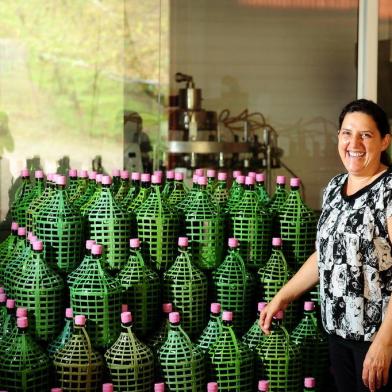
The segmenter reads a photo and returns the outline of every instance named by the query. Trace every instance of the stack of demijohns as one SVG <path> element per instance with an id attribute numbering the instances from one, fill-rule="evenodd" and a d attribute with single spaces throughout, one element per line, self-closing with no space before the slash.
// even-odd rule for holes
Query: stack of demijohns
<path id="1" fill-rule="evenodd" d="M 89 269 L 74 280 L 70 287 L 70 298 L 71 304 L 74 314 L 83 314 L 88 318 L 87 329 L 93 344 L 99 347 L 107 347 L 115 341 L 120 331 L 120 326 L 118 322 L 121 309 L 121 287 L 118 281 L 114 278 L 105 270 L 103 260 L 104 257 L 102 245 L 94 244 L 91 251 L 92 257 Z"/>
<path id="2" fill-rule="evenodd" d="M 66 189 L 66 177 L 58 175 L 56 177 L 56 189 L 46 201 L 42 201 L 38 209 L 33 217 L 33 225 L 35 232 L 39 239 L 43 241 L 45 246 L 45 256 L 49 265 L 56 268 L 65 273 L 69 273 L 79 264 L 82 253 L 82 242 L 84 233 L 83 220 L 77 209 L 69 202 Z"/>
<path id="3" fill-rule="evenodd" d="M 180 322 L 180 314 L 177 312 L 172 312 L 169 316 L 170 325 L 167 339 L 163 344 L 159 350 L 158 355 L 160 371 L 165 383 L 168 387 L 169 391 L 194 392 L 201 392 L 205 389 L 206 375 L 205 360 L 202 350 L 195 346 L 181 327 Z"/>
<path id="4" fill-rule="evenodd" d="M 299 348 L 291 342 L 288 332 L 281 323 L 283 318 L 283 311 L 279 311 L 274 317 L 272 324 L 271 333 L 264 338 L 256 348 L 257 354 L 256 369 L 256 373 L 259 379 L 265 379 L 269 380 L 271 390 L 274 391 L 296 392 L 300 391 L 302 378 L 302 365 Z"/>
<path id="5" fill-rule="evenodd" d="M 131 233 L 131 225 L 129 216 L 118 204 L 115 200 L 110 189 L 111 179 L 109 176 L 102 176 L 102 189 L 96 201 L 91 205 L 87 211 L 88 237 L 105 246 L 105 261 L 109 270 L 119 271 L 124 265 L 128 257 L 128 240 Z"/>
<path id="6" fill-rule="evenodd" d="M 245 180 L 246 187 L 241 199 L 230 212 L 233 235 L 240 241 L 240 252 L 244 261 L 246 266 L 250 268 L 257 269 L 261 267 L 267 261 L 270 254 L 270 246 L 272 225 L 272 221 L 269 213 L 264 208 L 254 187 L 255 179 L 252 177 L 247 176 Z"/>
<path id="7" fill-rule="evenodd" d="M 53 362 L 56 372 L 57 379 L 62 388 L 66 391 L 91 392 L 98 392 L 100 389 L 103 367 L 103 360 L 100 354 L 93 350 L 89 336 L 85 329 L 86 320 L 84 315 L 76 315 L 74 321 L 74 331 L 68 342 L 54 354 Z"/>
<path id="8" fill-rule="evenodd" d="M 105 353 L 106 362 L 110 372 L 112 382 L 118 391 L 129 392 L 150 392 L 152 388 L 154 380 L 154 356 L 152 350 L 138 339 L 134 334 L 132 330 L 132 314 L 129 312 L 122 312 L 121 317 L 122 331 L 116 341 Z"/>
<path id="9" fill-rule="evenodd" d="M 12 219 L 17 222 L 21 226 L 25 227 L 26 223 L 26 212 L 28 207 L 31 202 L 32 198 L 32 193 L 33 186 L 30 180 L 30 174 L 28 169 L 23 169 L 21 172 L 21 185 L 17 188 L 13 202 L 10 209 Z"/>
<path id="10" fill-rule="evenodd" d="M 51 358 L 53 358 L 54 354 L 60 349 L 68 342 L 72 335 L 73 331 L 73 313 L 72 308 L 66 308 L 65 313 L 65 317 L 64 324 L 63 328 L 61 332 L 48 346 L 48 353 Z"/>
<path id="11" fill-rule="evenodd" d="M 28 309 L 31 322 L 31 328 L 34 332 L 34 334 L 39 340 L 50 341 L 58 334 L 61 323 L 63 308 L 64 283 L 61 277 L 52 269 L 47 264 L 43 256 L 43 242 L 38 240 L 32 243 L 32 251 L 25 259 L 18 274 L 13 279 L 13 290 L 14 297 L 18 304 Z"/>
<path id="12" fill-rule="evenodd" d="M 198 339 L 196 344 L 200 348 L 206 353 L 210 348 L 217 340 L 222 333 L 221 310 L 221 305 L 218 303 L 212 303 L 210 307 L 210 318 L 206 326 Z"/>
<path id="13" fill-rule="evenodd" d="M 237 333 L 242 335 L 247 329 L 251 322 L 251 312 L 255 289 L 255 282 L 253 278 L 246 268 L 243 260 L 239 252 L 239 241 L 235 238 L 229 238 L 228 243 L 229 251 L 223 262 L 213 273 L 213 282 L 216 299 L 221 305 L 223 310 L 230 310 L 234 313 L 233 328 Z"/>
<path id="14" fill-rule="evenodd" d="M 221 335 L 208 351 L 210 370 L 212 374 L 212 378 L 216 380 L 221 391 L 231 391 L 252 392 L 254 387 L 254 355 L 252 351 L 238 339 L 232 327 L 233 313 L 229 311 L 223 311 L 222 318 L 223 322 Z"/>
<path id="15" fill-rule="evenodd" d="M 151 262 L 155 264 L 156 269 L 160 271 L 166 271 L 173 262 L 176 255 L 176 242 L 179 232 L 179 223 L 178 216 L 172 208 L 161 195 L 161 178 L 154 174 L 151 178 L 152 186 L 151 191 L 148 197 L 136 211 L 136 215 L 138 236 L 148 250 Z"/>
<path id="16" fill-rule="evenodd" d="M 180 254 L 177 257 L 174 263 L 163 276 L 163 284 L 164 300 L 171 303 L 181 314 L 183 328 L 187 334 L 194 338 L 199 336 L 206 324 L 207 288 L 207 280 L 204 274 L 194 265 L 188 250 L 188 238 L 181 236 L 178 240 L 179 250 Z"/>
<path id="17" fill-rule="evenodd" d="M 145 338 L 149 336 L 156 328 L 158 321 L 159 309 L 161 301 L 160 282 L 158 274 L 149 267 L 143 257 L 140 248 L 140 240 L 137 238 L 130 240 L 130 255 L 126 264 L 117 277 L 123 291 L 122 296 L 123 303 L 127 304 L 132 310 L 135 320 L 132 328 L 138 336 Z"/>

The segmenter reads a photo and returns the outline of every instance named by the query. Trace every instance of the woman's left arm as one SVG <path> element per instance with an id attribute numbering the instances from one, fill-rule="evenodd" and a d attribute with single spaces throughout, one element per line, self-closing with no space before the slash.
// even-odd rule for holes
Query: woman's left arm
<path id="1" fill-rule="evenodd" d="M 389 370 L 392 359 L 392 299 L 391 297 L 382 323 L 366 355 L 363 366 L 362 378 L 365 385 L 373 392 L 387 384 L 388 380 Z M 388 220 L 388 231 L 389 237 L 392 241 L 392 216 Z"/>

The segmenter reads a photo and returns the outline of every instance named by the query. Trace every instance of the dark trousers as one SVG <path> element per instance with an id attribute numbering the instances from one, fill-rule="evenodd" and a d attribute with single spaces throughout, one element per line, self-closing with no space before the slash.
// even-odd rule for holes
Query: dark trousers
<path id="1" fill-rule="evenodd" d="M 369 342 L 364 342 L 348 341 L 337 336 L 329 335 L 329 350 L 331 366 L 331 370 L 334 378 L 336 387 L 338 392 L 365 392 L 370 390 L 363 384 L 362 375 L 363 364 L 366 354 L 371 343 Z M 388 392 L 392 392 L 392 368 L 390 368 L 388 384 L 377 391 Z"/>

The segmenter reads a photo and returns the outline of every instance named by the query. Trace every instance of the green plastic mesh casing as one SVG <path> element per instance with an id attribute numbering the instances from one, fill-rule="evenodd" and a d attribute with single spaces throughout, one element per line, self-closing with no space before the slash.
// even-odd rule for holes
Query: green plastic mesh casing
<path id="1" fill-rule="evenodd" d="M 64 347 L 67 342 L 71 339 L 73 332 L 73 318 L 65 318 L 64 325 L 63 329 L 62 330 L 58 336 L 51 342 L 47 349 L 49 356 L 53 359 L 55 353 L 59 350 Z"/>
<path id="2" fill-rule="evenodd" d="M 255 350 L 256 348 L 262 341 L 265 337 L 266 336 L 261 329 L 259 323 L 259 318 L 260 314 L 258 311 L 256 320 L 254 322 L 247 332 L 242 336 L 242 342 L 247 345 L 250 349 Z"/>
<path id="3" fill-rule="evenodd" d="M 215 202 L 219 207 L 221 211 L 225 210 L 226 206 L 229 196 L 229 190 L 228 192 L 226 181 L 222 180 L 217 182 L 217 186 L 216 186 L 213 194 L 213 198 Z"/>
<path id="4" fill-rule="evenodd" d="M 39 205 L 41 201 L 41 197 L 44 193 L 45 189 L 45 184 L 43 179 L 36 179 L 35 184 L 30 194 L 30 203 L 29 201 L 28 206 L 26 209 L 26 225 L 27 231 L 33 231 L 33 214 Z"/>
<path id="5" fill-rule="evenodd" d="M 216 343 L 212 346 L 208 352 L 208 361 L 211 367 L 212 378 L 219 384 L 219 391 L 233 391 L 250 392 L 254 390 L 254 355 L 250 349 L 238 340 L 231 326 L 223 324 L 222 329 L 222 333 L 219 337 Z"/>
<path id="6" fill-rule="evenodd" d="M 185 218 L 186 234 L 189 240 L 192 259 L 196 266 L 203 270 L 211 270 L 216 268 L 222 262 L 223 252 L 224 222 L 224 218 L 215 203 L 207 192 L 205 186 L 202 186 L 193 198 L 193 200 L 187 208 L 185 212 Z"/>
<path id="7" fill-rule="evenodd" d="M 147 199 L 151 190 L 150 183 L 148 182 L 142 182 L 141 186 L 137 194 L 128 205 L 127 208 L 128 213 L 134 212 L 137 208 L 143 204 Z"/>
<path id="8" fill-rule="evenodd" d="M 67 189 L 68 198 L 70 201 L 73 200 L 78 191 L 79 181 L 77 177 L 78 176 L 74 177 L 69 176 L 68 180 L 68 184 Z"/>
<path id="9" fill-rule="evenodd" d="M 167 200 L 169 204 L 175 208 L 185 199 L 188 193 L 188 191 L 185 187 L 183 181 L 176 180 L 174 183 L 174 187 Z"/>
<path id="10" fill-rule="evenodd" d="M 45 252 L 45 258 L 50 266 L 57 266 L 58 269 L 67 273 L 73 270 L 80 262 L 82 254 L 82 244 L 84 227 L 83 226 L 83 219 L 77 210 L 72 206 L 68 200 L 65 187 L 58 185 L 53 195 L 47 201 L 42 203 L 35 215 L 35 220 L 34 225 L 38 238 L 44 242 Z"/>
<path id="11" fill-rule="evenodd" d="M 283 248 L 289 264 L 294 270 L 298 270 L 310 255 L 314 252 L 315 248 L 317 218 L 313 210 L 306 206 L 302 199 L 298 188 L 293 188 L 288 197 L 286 202 L 279 211 L 280 229 L 281 235 L 283 242 Z"/>
<path id="12" fill-rule="evenodd" d="M 128 258 L 128 241 L 131 230 L 131 224 L 130 217 L 115 201 L 108 185 L 103 185 L 100 196 L 90 210 L 87 217 L 89 232 L 89 237 L 97 242 L 105 246 L 105 260 L 109 269 L 114 270 L 120 270 L 125 264 Z"/>
<path id="13" fill-rule="evenodd" d="M 97 175 L 96 184 L 94 191 L 94 192 L 91 197 L 87 200 L 87 202 L 80 207 L 80 212 L 83 216 L 87 216 L 90 211 L 95 205 L 95 204 L 100 197 L 102 190 L 102 175 Z"/>
<path id="14" fill-rule="evenodd" d="M 166 178 L 166 180 L 163 187 L 162 194 L 162 198 L 166 200 L 168 199 L 174 188 L 174 179 L 171 178 L 171 179 Z"/>
<path id="15" fill-rule="evenodd" d="M 18 222 L 19 226 L 26 226 L 26 211 L 32 199 L 32 194 L 33 186 L 28 176 L 22 177 L 22 182 L 15 194 L 15 197 L 10 209 L 11 213 L 12 220 Z"/>
<path id="16" fill-rule="evenodd" d="M 163 318 L 159 327 L 156 333 L 151 336 L 148 340 L 148 345 L 153 351 L 156 354 L 162 345 L 166 340 L 168 335 L 169 328 L 169 319 L 168 321 L 169 314 L 173 309 L 172 305 L 173 304 L 169 303 L 168 304 L 164 304 L 162 305 L 163 309 Z"/>
<path id="17" fill-rule="evenodd" d="M 16 311 L 15 307 L 11 309 L 6 309 L 6 313 L 4 318 L 2 324 L 0 331 L 0 355 L 5 352 L 5 350 L 9 348 L 10 344 L 14 339 L 18 332 L 17 327 L 15 322 L 16 318 Z"/>
<path id="18" fill-rule="evenodd" d="M 206 378 L 205 360 L 203 352 L 191 342 L 188 336 L 183 330 L 180 325 L 171 325 L 167 339 L 161 347 L 158 353 L 159 365 L 165 383 L 169 391 L 188 392 L 205 392 Z"/>
<path id="19" fill-rule="evenodd" d="M 243 261 L 239 253 L 238 248 L 232 247 L 223 262 L 213 274 L 213 282 L 216 295 L 216 301 L 221 304 L 222 310 L 231 310 L 234 314 L 233 323 L 233 327 L 236 332 L 240 334 L 244 333 L 249 327 L 252 320 L 251 317 L 253 306 L 253 299 L 255 291 L 255 282 L 251 274 L 247 271 Z M 230 241 L 235 239 L 230 239 Z"/>
<path id="20" fill-rule="evenodd" d="M 3 282 L 3 277 L 2 279 L 3 274 L 2 272 L 8 262 L 8 261 L 12 254 L 16 246 L 18 237 L 17 234 L 17 230 L 15 230 L 10 233 L 7 237 L 0 245 L 0 282 Z"/>
<path id="21" fill-rule="evenodd" d="M 48 202 L 49 200 L 55 192 L 56 187 L 54 183 L 48 180 L 47 180 L 45 189 L 41 195 L 33 200 L 30 204 L 27 210 L 27 227 L 28 231 L 31 231 L 35 233 L 35 228 L 34 223 L 35 225 L 36 214 L 42 204 Z"/>
<path id="22" fill-rule="evenodd" d="M 50 377 L 51 371 L 50 361 L 47 355 L 28 333 L 23 333 L 18 332 L 14 339 L 10 341 L 7 350 L 3 351 L 1 356 L 0 377 L 0 387 L 11 392 L 39 392 L 48 391 L 50 387 Z"/>
<path id="23" fill-rule="evenodd" d="M 288 392 L 297 392 L 302 390 L 302 364 L 299 348 L 291 343 L 287 330 L 282 325 L 277 325 L 272 328 L 271 333 L 265 337 L 256 348 L 257 354 L 257 367 L 256 374 L 259 379 L 265 379 L 269 380 L 271 392 L 283 391 Z"/>
<path id="24" fill-rule="evenodd" d="M 184 247 L 179 248 L 180 253 L 173 264 L 163 276 L 163 289 L 164 301 L 172 303 L 175 309 L 181 313 L 182 317 L 182 325 L 184 330 L 192 339 L 199 336 L 206 324 L 207 290 L 207 278 L 191 261 L 190 255 Z"/>
<path id="25" fill-rule="evenodd" d="M 29 312 L 30 324 L 35 336 L 40 340 L 49 341 L 53 339 L 59 332 L 63 312 L 64 292 L 64 283 L 61 277 L 54 271 L 48 267 L 42 256 L 42 251 L 33 251 L 30 256 L 24 262 L 19 274 L 14 278 L 13 291 L 14 297 L 17 302 L 18 306 L 26 307 Z"/>
<path id="26" fill-rule="evenodd" d="M 132 202 L 133 200 L 139 192 L 140 187 L 139 182 L 138 180 L 132 180 L 127 194 L 123 199 L 121 203 L 121 205 L 126 211 L 128 207 Z"/>
<path id="27" fill-rule="evenodd" d="M 116 341 L 106 352 L 104 356 L 111 375 L 111 379 L 116 390 L 123 392 L 150 392 L 153 388 L 155 376 L 154 359 L 154 355 L 150 348 L 141 342 L 133 333 L 130 326 L 123 324 L 123 330 Z"/>
<path id="28" fill-rule="evenodd" d="M 194 176 L 192 186 L 190 190 L 186 195 L 175 207 L 180 211 L 185 212 L 189 206 L 193 201 L 195 196 L 197 193 L 199 189 L 199 187 L 197 183 L 197 176 Z"/>
<path id="29" fill-rule="evenodd" d="M 270 255 L 270 248 L 272 233 L 272 221 L 269 213 L 263 209 L 258 196 L 254 189 L 246 189 L 241 200 L 237 204 L 237 206 L 230 215 L 232 223 L 232 228 L 233 236 L 239 240 L 240 244 L 240 253 L 247 267 L 257 269 L 266 263 Z"/>
<path id="30" fill-rule="evenodd" d="M 83 277 L 89 275 L 90 265 L 95 263 L 95 259 L 94 261 L 91 254 L 91 247 L 94 242 L 95 244 L 95 241 L 91 240 L 87 240 L 86 243 L 86 251 L 85 256 L 84 256 L 82 261 L 77 268 L 70 273 L 67 277 L 67 283 L 69 287 L 71 287 L 75 281 L 79 280 L 80 278 L 83 279 Z"/>
<path id="31" fill-rule="evenodd" d="M 176 243 L 179 232 L 179 221 L 176 213 L 162 197 L 159 185 L 154 184 L 149 196 L 141 206 L 137 209 L 136 214 L 138 236 L 148 250 L 148 253 L 157 270 L 164 271 L 172 264 L 177 252 Z"/>
<path id="32" fill-rule="evenodd" d="M 89 201 L 95 192 L 96 187 L 96 183 L 95 179 L 89 179 L 87 185 L 85 192 L 78 197 L 72 200 L 71 201 L 73 205 L 79 209 Z"/>
<path id="33" fill-rule="evenodd" d="M 135 321 L 133 325 L 132 330 L 139 336 L 145 338 L 155 331 L 158 324 L 159 311 L 161 302 L 161 295 L 160 280 L 158 274 L 149 268 L 144 261 L 139 248 L 131 249 L 131 253 L 127 263 L 117 276 L 117 278 L 123 289 L 123 303 L 127 304 L 135 317 Z"/>
<path id="34" fill-rule="evenodd" d="M 64 391 L 77 392 L 101 392 L 101 382 L 103 366 L 103 360 L 100 354 L 93 350 L 89 337 L 85 329 L 75 325 L 75 330 L 70 339 L 62 348 L 55 353 L 53 363 L 55 367 L 58 382 Z"/>
<path id="35" fill-rule="evenodd" d="M 120 183 L 120 186 L 118 190 L 115 194 L 115 201 L 121 205 L 123 200 L 127 195 L 130 187 L 129 179 L 122 179 Z"/>
<path id="36" fill-rule="evenodd" d="M 113 175 L 112 178 L 111 191 L 113 195 L 117 195 L 116 194 L 121 186 L 121 177 L 118 175 Z"/>
<path id="37" fill-rule="evenodd" d="M 264 182 L 257 182 L 256 185 L 256 191 L 259 197 L 260 203 L 261 201 L 262 206 L 267 206 L 270 202 L 271 200 L 267 191 L 264 185 Z"/>
<path id="38" fill-rule="evenodd" d="M 5 320 L 7 315 L 7 310 L 5 304 L 7 303 L 4 301 L 5 302 L 0 302 L 0 337 L 2 334 L 3 328 Z"/>
<path id="39" fill-rule="evenodd" d="M 211 313 L 210 318 L 206 326 L 200 336 L 197 340 L 196 345 L 205 353 L 215 344 L 222 332 L 222 328 L 221 315 L 218 313 Z"/>
<path id="40" fill-rule="evenodd" d="M 243 195 L 245 190 L 243 185 L 241 184 L 237 184 L 237 182 L 234 182 L 238 185 L 236 187 L 232 188 L 232 190 L 229 194 L 229 198 L 227 202 L 227 211 L 232 212 L 234 212 Z"/>
<path id="41" fill-rule="evenodd" d="M 274 194 L 272 195 L 271 200 L 269 206 L 271 213 L 275 214 L 279 213 L 278 212 L 284 204 L 285 203 L 288 196 L 288 192 L 286 191 L 285 186 L 284 184 L 277 184 L 275 190 Z"/>
<path id="42" fill-rule="evenodd" d="M 78 178 L 76 188 L 72 195 L 72 196 L 69 197 L 71 204 L 73 204 L 83 196 L 86 192 L 88 187 L 89 181 L 87 178 Z"/>
<path id="43" fill-rule="evenodd" d="M 71 308 L 73 309 L 74 314 L 85 314 L 88 320 L 86 328 L 91 340 L 95 346 L 106 347 L 114 343 L 120 332 L 119 318 L 121 311 L 121 287 L 118 281 L 107 273 L 103 268 L 102 264 L 98 255 L 93 258 L 95 262 L 90 264 L 90 267 L 85 274 L 76 279 L 70 287 Z"/>
<path id="44" fill-rule="evenodd" d="M 328 370 L 328 344 L 323 332 L 318 326 L 317 318 L 314 311 L 305 311 L 304 316 L 291 334 L 291 340 L 293 344 L 297 345 L 301 353 L 301 358 L 303 369 L 302 378 L 307 377 L 311 375 L 316 378 L 317 382 L 316 391 L 322 390 L 325 382 Z"/>

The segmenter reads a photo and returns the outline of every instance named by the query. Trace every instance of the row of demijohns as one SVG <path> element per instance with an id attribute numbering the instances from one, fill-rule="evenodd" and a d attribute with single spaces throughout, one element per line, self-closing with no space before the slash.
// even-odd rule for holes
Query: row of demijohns
<path id="1" fill-rule="evenodd" d="M 43 175 L 38 171 L 35 186 L 28 190 L 28 174 L 24 171 L 25 178 L 12 209 L 12 215 L 35 233 L 42 242 L 30 234 L 31 248 L 26 243 L 26 228 L 14 225 L 10 235 L 0 248 L 0 280 L 19 305 L 29 309 L 35 338 L 47 344 L 60 382 L 65 391 L 98 390 L 103 363 L 93 348 L 107 349 L 105 359 L 117 391 L 147 391 L 152 389 L 154 377 L 160 376 L 172 391 L 203 391 L 207 377 L 218 380 L 219 390 L 255 391 L 254 365 L 258 376 L 270 379 L 270 390 L 300 391 L 301 377 L 317 373 L 313 368 L 301 373 L 300 364 L 306 362 L 291 354 L 290 344 L 297 335 L 297 344 L 302 345 L 303 336 L 310 336 L 320 350 L 308 350 L 309 362 L 314 368 L 316 351 L 322 374 L 325 369 L 325 343 L 313 316 L 296 328 L 290 341 L 287 330 L 281 325 L 273 332 L 269 343 L 276 351 L 280 347 L 291 365 L 272 361 L 266 365 L 272 354 L 261 343 L 266 344 L 256 321 L 244 336 L 243 343 L 236 336 L 246 331 L 249 325 L 255 286 L 252 270 L 257 269 L 264 299 L 268 301 L 292 274 L 282 251 L 282 241 L 275 237 L 272 250 L 265 246 L 277 226 L 290 245 L 283 251 L 292 252 L 292 270 L 309 255 L 309 244 L 302 244 L 311 238 L 315 217 L 300 199 L 298 179 L 292 181 L 292 191 L 288 198 L 280 176 L 275 194 L 271 202 L 264 188 L 262 173 L 255 176 L 258 188 L 254 188 L 254 175 L 238 176 L 231 189 L 227 189 L 225 174 L 220 172 L 216 183 L 211 175 L 194 177 L 192 190 L 187 194 L 181 173 L 175 173 L 173 182 L 169 173 L 163 190 L 158 173 L 153 176 L 151 187 L 149 175 L 132 173 L 133 186 L 124 173 L 117 190 L 109 177 L 105 175 L 93 190 L 93 173 L 87 182 L 85 172 L 78 181 L 75 172 L 70 173 L 68 188 L 64 176 L 56 176 L 57 190 L 50 180 L 43 188 Z M 90 365 L 95 360 L 102 365 L 96 372 L 78 362 L 74 368 L 56 359 L 61 346 L 72 341 L 72 319 L 69 314 L 64 329 L 57 339 L 53 340 L 60 326 L 66 291 L 64 276 L 69 287 L 71 308 L 75 314 L 87 316 L 87 325 L 66 356 L 82 361 L 82 349 Z M 158 308 L 163 299 L 182 314 L 182 328 L 166 320 L 154 336 L 159 318 Z M 235 313 L 234 319 L 216 323 L 218 314 L 213 313 L 205 329 L 207 301 L 212 298 L 220 302 L 223 308 Z M 119 315 L 122 301 L 129 305 L 136 320 L 132 330 L 122 324 L 126 331 L 120 333 Z M 141 238 L 130 240 L 130 257 L 127 246 L 125 259 L 120 241 L 135 233 Z M 294 309 L 286 309 L 286 326 L 292 328 L 297 321 Z M 169 242 L 183 232 L 188 238 L 181 238 L 178 258 Z M 222 263 L 224 238 L 230 233 L 242 239 L 229 239 L 229 252 Z M 156 360 L 148 360 L 150 349 L 134 337 L 133 332 L 149 343 Z M 87 253 L 81 262 L 81 241 L 87 236 L 93 239 L 86 242 Z M 143 361 L 150 362 L 150 370 L 144 372 L 140 370 Z M 19 389 L 8 386 L 9 390 L 47 390 L 41 387 Z M 205 363 L 210 363 L 214 373 L 206 374 Z M 210 332 L 218 328 L 212 335 L 220 338 L 208 343 Z M 131 363 L 129 375 L 121 361 Z M 85 367 L 89 376 L 77 373 Z M 83 346 L 80 336 L 87 338 L 88 343 Z M 305 232 L 305 241 L 301 241 L 301 232 Z M 95 386 L 85 386 L 86 379 Z M 62 375 L 70 377 L 69 385 Z M 276 353 L 275 358 L 282 358 L 282 353 Z M 214 293 L 207 293 L 208 285 Z M 263 360 L 263 351 L 269 352 Z M 110 366 L 111 357 L 115 366 Z M 138 176 L 142 181 L 138 187 Z"/>

